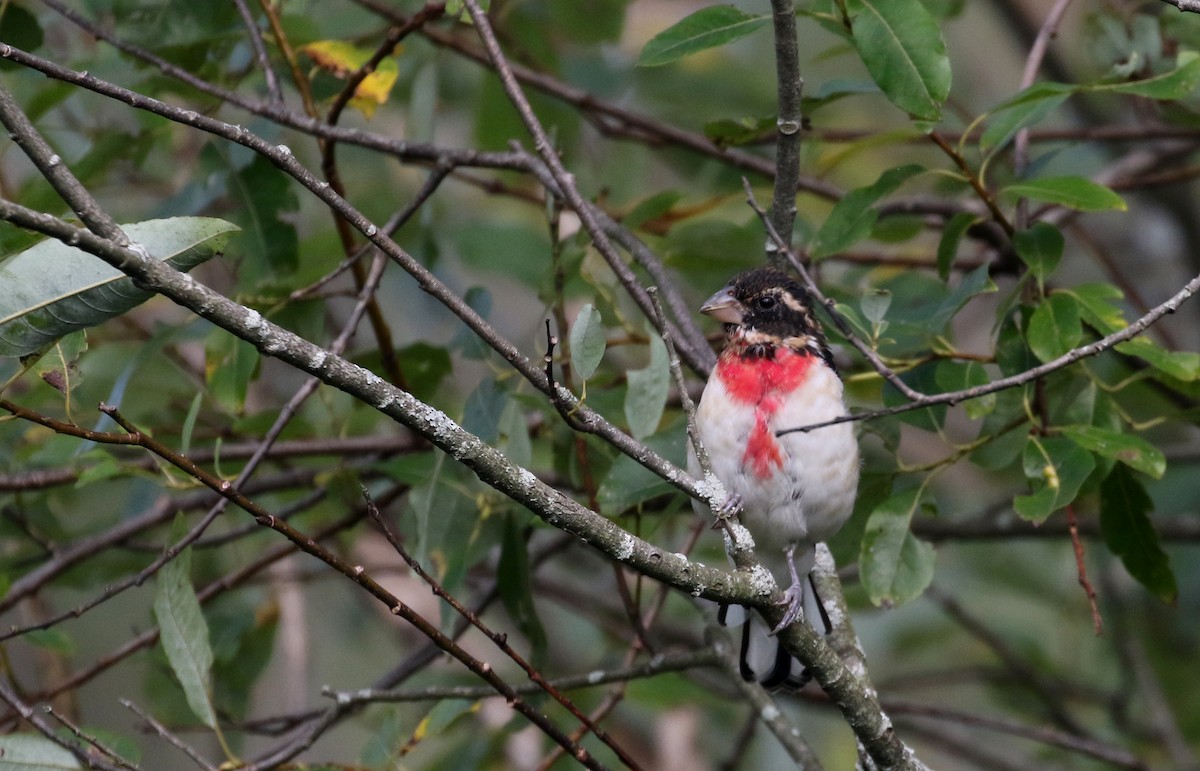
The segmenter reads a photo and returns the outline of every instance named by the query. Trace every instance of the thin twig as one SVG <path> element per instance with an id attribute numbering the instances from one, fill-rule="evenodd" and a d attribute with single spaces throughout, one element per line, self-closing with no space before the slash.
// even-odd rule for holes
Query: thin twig
<path id="1" fill-rule="evenodd" d="M 813 750 L 802 737 L 797 727 L 778 706 L 772 697 L 758 682 L 745 680 L 741 674 L 738 654 L 728 634 L 720 627 L 709 627 L 706 631 L 706 641 L 717 656 L 729 680 L 784 749 L 797 766 L 804 771 L 822 771 L 823 767 Z"/>
<path id="2" fill-rule="evenodd" d="M 373 502 L 366 488 L 362 486 L 361 491 L 365 499 L 368 513 L 395 551 L 419 579 L 425 582 L 434 593 L 487 638 L 525 672 L 526 676 L 542 690 L 560 704 L 615 754 L 629 768 L 636 769 L 641 768 L 633 758 L 602 729 L 588 718 L 566 695 L 549 681 L 508 643 L 507 634 L 494 631 L 450 593 L 422 567 L 420 563 L 409 554 Z M 574 742 L 561 745 L 582 762 L 580 755 L 583 749 Z M 502 694 L 507 697 L 517 692 L 510 688 L 509 692 Z"/>
<path id="3" fill-rule="evenodd" d="M 1066 518 L 1076 564 L 1078 582 L 1083 589 L 1089 604 L 1093 624 L 1094 632 L 1098 637 L 1103 635 L 1104 629 L 1103 620 L 1097 604 L 1097 597 L 1095 589 L 1088 577 L 1083 543 L 1079 534 L 1077 515 L 1073 504 L 1068 504 L 1066 508 Z"/>
<path id="4" fill-rule="evenodd" d="M 159 721 L 141 709 L 134 703 L 127 699 L 120 699 L 120 704 L 135 713 L 151 727 L 159 737 L 163 739 L 184 754 L 198 766 L 206 771 L 218 771 L 216 766 L 210 763 L 194 748 L 180 738 Z"/>
<path id="5" fill-rule="evenodd" d="M 662 674 L 716 666 L 718 662 L 713 650 L 703 649 L 689 652 L 657 655 L 643 664 L 613 669 L 598 669 L 582 674 L 559 677 L 548 681 L 552 686 L 561 691 L 576 690 L 614 683 L 650 678 Z M 494 689 L 478 686 L 432 686 L 406 689 L 381 689 L 369 688 L 350 691 L 336 691 L 326 688 L 322 695 L 333 698 L 340 704 L 367 703 L 388 703 L 453 699 L 467 699 L 472 700 L 496 697 Z M 543 693 L 542 685 L 536 683 L 514 685 L 514 690 L 522 696 Z"/>

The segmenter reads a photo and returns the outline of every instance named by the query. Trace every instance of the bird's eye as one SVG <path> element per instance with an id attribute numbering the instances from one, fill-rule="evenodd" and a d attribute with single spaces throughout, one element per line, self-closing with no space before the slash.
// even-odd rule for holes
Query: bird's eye
<path id="1" fill-rule="evenodd" d="M 777 304 L 777 300 L 774 296 L 768 295 L 757 297 L 754 303 L 756 308 L 761 311 L 768 311 L 774 309 Z"/>

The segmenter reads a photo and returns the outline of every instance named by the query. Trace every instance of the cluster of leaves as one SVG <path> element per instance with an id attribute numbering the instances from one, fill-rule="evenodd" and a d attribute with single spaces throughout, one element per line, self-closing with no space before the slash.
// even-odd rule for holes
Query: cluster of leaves
<path id="1" fill-rule="evenodd" d="M 1096 52 L 1072 81 L 976 87 L 956 58 L 985 24 L 960 2 L 850 0 L 807 4 L 795 14 L 807 47 L 796 246 L 843 323 L 826 316 L 855 411 L 909 404 L 887 374 L 927 397 L 960 392 L 952 401 L 863 420 L 864 474 L 855 516 L 831 546 L 841 565 L 858 565 L 851 601 L 864 610 L 913 602 L 949 570 L 946 586 L 994 579 L 951 534 L 936 552 L 923 523 L 1004 528 L 1010 523 L 1089 522 L 1132 577 L 1165 604 L 1178 601 L 1178 581 L 1155 528 L 1155 510 L 1192 511 L 1187 461 L 1169 466 L 1163 447 L 1189 434 L 1200 389 L 1200 356 L 1169 342 L 1182 331 L 1150 332 L 1001 391 L 972 391 L 1055 361 L 1120 330 L 1181 287 L 1160 282 L 1136 296 L 1144 273 L 1128 210 L 1147 206 L 1155 175 L 1194 150 L 1200 51 L 1198 18 L 1096 12 L 1064 38 Z M 586 405 L 677 466 L 685 456 L 683 414 L 671 396 L 667 346 L 617 274 L 532 176 L 460 159 L 451 150 L 505 151 L 528 135 L 478 44 L 461 1 L 391 48 L 387 37 L 404 23 L 366 1 L 318 7 L 281 3 L 260 20 L 266 71 L 235 4 L 91 0 L 95 28 L 79 31 L 54 11 L 5 5 L 0 37 L 47 59 L 241 126 L 301 159 L 377 224 L 440 181 L 392 237 L 532 359 L 547 351 L 546 318 L 559 331 L 553 371 Z M 397 442 L 372 406 L 331 392 L 282 411 L 301 382 L 231 334 L 150 296 L 76 247 L 0 228 L 0 397 L 51 417 L 114 432 L 91 405 L 115 404 L 132 423 L 231 480 L 277 419 L 291 451 L 270 454 L 254 499 L 307 533 L 349 531 L 336 546 L 375 574 L 396 562 L 378 557 L 379 537 L 345 512 L 363 510 L 358 482 L 384 501 L 410 552 L 450 594 L 488 598 L 491 575 L 507 623 L 547 674 L 616 666 L 628 635 L 698 647 L 698 615 L 676 595 L 651 629 L 643 578 L 617 575 L 634 593 L 599 584 L 597 557 L 487 486 L 445 454 L 417 441 Z M 763 225 L 742 199 L 741 174 L 762 174 L 777 123 L 768 9 L 712 5 L 671 24 L 643 18 L 629 1 L 574 2 L 497 3 L 491 14 L 535 108 L 583 193 L 663 260 L 674 291 L 692 302 L 763 259 Z M 322 345 L 336 339 L 369 277 L 345 267 L 360 245 L 348 224 L 262 154 L 9 64 L 5 84 L 91 190 L 137 245 L 279 325 Z M 129 664 L 157 716 L 208 726 L 225 756 L 264 754 L 272 726 L 250 705 L 277 633 L 312 635 L 322 652 L 321 677 L 341 688 L 382 680 L 413 642 L 367 611 L 312 589 L 309 628 L 288 627 L 274 585 L 240 584 L 287 553 L 277 536 L 229 513 L 154 575 L 155 593 L 129 611 L 131 624 L 11 622 L 24 642 L 76 671 L 72 693 L 99 700 L 84 685 L 116 661 L 100 650 L 128 627 L 157 623 L 163 651 Z M 347 355 L 447 415 L 520 466 L 651 541 L 682 550 L 694 521 L 686 496 L 635 458 L 579 434 L 489 346 L 394 267 L 364 302 L 365 321 Z M 0 613 L 38 596 L 38 617 L 66 612 L 109 584 L 132 580 L 215 501 L 190 477 L 121 448 L 7 419 L 0 427 Z M 332 750 L 375 767 L 399 760 L 456 768 L 494 762 L 521 720 L 488 730 L 474 700 L 376 708 L 366 748 Z M 1179 143 L 1147 146 L 1153 161 L 1115 182 L 1101 173 L 1123 150 L 1092 142 L 1079 114 L 1116 126 L 1135 119 Z M 320 123 L 341 99 L 361 132 L 405 139 L 412 154 L 317 141 L 274 113 L 276 89 L 284 104 Z M 701 703 L 708 725 L 733 725 L 727 702 L 679 675 L 664 686 L 630 688 L 629 703 L 656 710 Z M 45 178 L 5 167 L 3 185 L 25 207 L 67 214 Z M 1016 601 L 1077 599 L 1073 581 L 1044 578 L 1036 556 L 1021 561 L 1036 587 L 1006 576 Z M 6 761 L 72 767 L 60 748 L 20 733 L 0 738 Z M 103 28 L 130 47 L 120 56 L 83 42 Z M 173 66 L 213 87 L 202 97 L 169 76 Z M 278 709 L 288 728 L 317 719 L 290 704 Z M 1064 536 L 1053 562 L 1084 570 Z M 847 333 L 875 352 L 885 372 L 856 356 Z M 1042 666 L 1075 678 L 1073 651 Z M 647 727 L 628 717 L 619 729 L 650 744 Z M 719 564 L 720 544 L 702 540 L 697 558 Z M 643 286 L 655 282 L 634 258 L 627 267 Z M 1045 126 L 1065 126 L 1066 140 L 1036 136 Z M 716 755 L 734 730 L 703 740 Z M 888 645 L 908 651 L 902 621 Z M 55 685 L 38 682 L 28 693 L 49 699 Z M 944 667 L 951 642 L 928 655 Z M 773 180 L 751 177 L 758 194 Z"/>

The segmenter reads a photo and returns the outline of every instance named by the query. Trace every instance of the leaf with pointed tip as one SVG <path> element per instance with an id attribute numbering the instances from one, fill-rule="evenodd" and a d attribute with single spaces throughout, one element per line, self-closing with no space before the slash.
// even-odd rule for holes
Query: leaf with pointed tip
<path id="1" fill-rule="evenodd" d="M 211 698 L 211 674 L 213 658 L 208 629 L 190 579 L 191 552 L 189 547 L 166 564 L 157 574 L 157 589 L 154 601 L 154 614 L 159 626 L 163 647 L 171 667 L 182 687 L 188 704 L 194 713 L 206 726 L 217 729 L 217 721 Z"/>
<path id="2" fill-rule="evenodd" d="M 1117 460 L 1156 479 L 1161 479 L 1166 470 L 1166 460 L 1163 452 L 1140 437 L 1129 434 L 1092 425 L 1064 426 L 1062 432 L 1084 449 L 1102 456 Z"/>
<path id="3" fill-rule="evenodd" d="M 854 43 L 869 73 L 891 102 L 918 120 L 937 121 L 941 114 L 941 107 L 949 93 L 951 82 L 951 67 L 939 26 L 919 0 L 855 0 L 851 4 Z"/>
<path id="4" fill-rule="evenodd" d="M 1100 523 L 1103 537 L 1110 550 L 1119 557 L 1131 575 L 1165 603 L 1175 604 L 1178 592 L 1176 580 L 1170 567 L 1168 555 L 1163 551 L 1149 516 L 1153 503 L 1137 478 L 1126 469 L 1117 464 L 1101 485 Z"/>
<path id="5" fill-rule="evenodd" d="M 1002 195 L 1020 197 L 1060 205 L 1081 211 L 1126 210 L 1128 206 L 1121 197 L 1108 187 L 1079 176 L 1063 176 L 1036 179 L 1008 186 L 1001 191 Z"/>
<path id="6" fill-rule="evenodd" d="M 154 293 L 138 288 L 127 276 L 96 257 L 58 240 L 46 240 L 0 263 L 0 356 L 27 356 L 49 348 L 58 339 L 72 332 L 99 324 L 127 312 L 151 297 Z M 185 272 L 220 253 L 237 226 L 219 219 L 195 217 L 181 217 L 141 222 L 120 226 L 132 243 L 140 244 L 149 255 Z"/>
<path id="7" fill-rule="evenodd" d="M 644 47 L 636 65 L 643 67 L 661 66 L 697 52 L 726 44 L 752 33 L 770 21 L 767 15 L 750 15 L 730 5 L 719 5 L 704 8 L 688 16 L 652 38 Z"/>
<path id="8" fill-rule="evenodd" d="M 878 211 L 873 207 L 880 199 L 896 190 L 904 181 L 926 169 L 915 163 L 886 170 L 872 185 L 854 190 L 846 194 L 834 207 L 810 243 L 809 250 L 812 258 L 817 259 L 845 250 L 856 242 L 868 236 L 878 217 Z"/>

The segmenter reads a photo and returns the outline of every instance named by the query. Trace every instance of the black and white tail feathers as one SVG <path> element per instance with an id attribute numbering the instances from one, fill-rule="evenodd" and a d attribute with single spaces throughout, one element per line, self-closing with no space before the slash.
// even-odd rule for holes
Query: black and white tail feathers
<path id="1" fill-rule="evenodd" d="M 736 605 L 721 605 L 718 612 L 718 621 L 722 626 L 737 630 L 739 641 L 739 663 L 741 676 L 748 681 L 756 681 L 769 690 L 798 691 L 811 680 L 812 675 L 807 668 L 787 652 L 778 638 L 770 635 L 770 626 L 756 613 L 745 607 Z M 810 573 L 803 578 L 803 598 L 804 616 L 802 622 L 808 624 L 825 636 L 832 632 L 832 625 L 819 599 Z"/>

